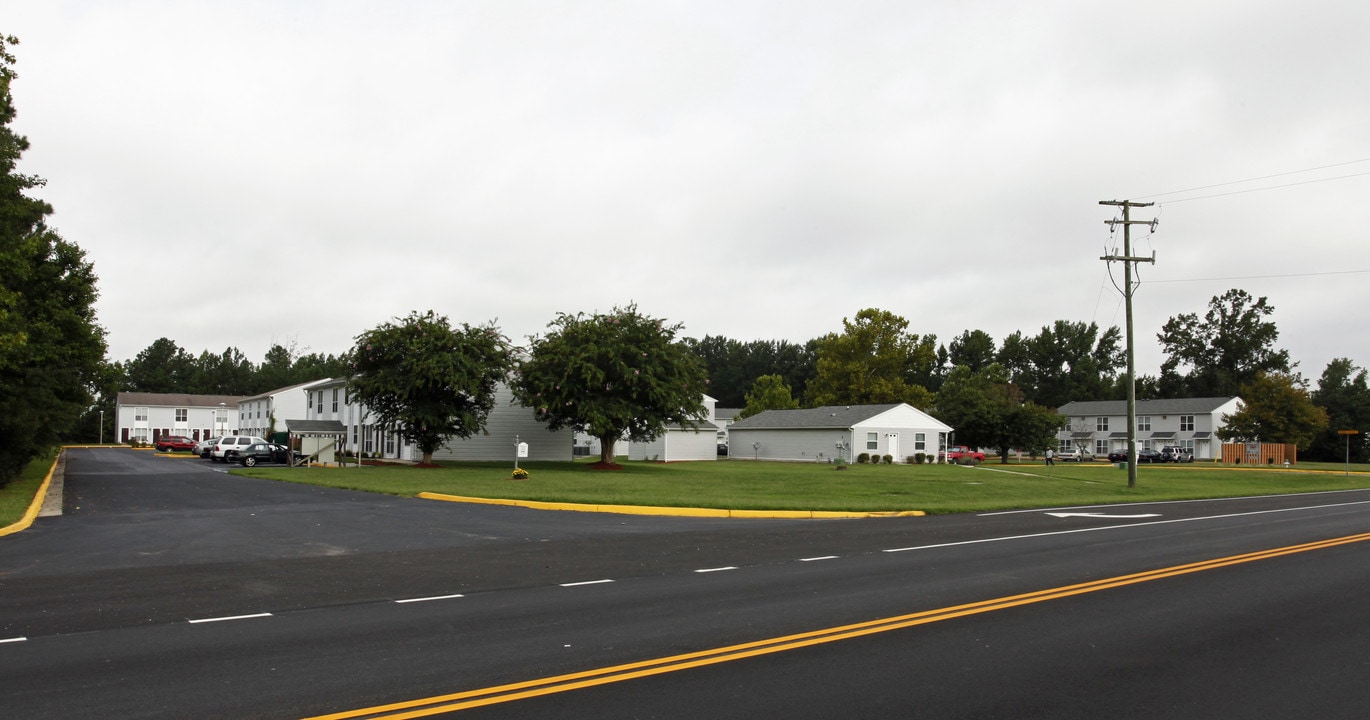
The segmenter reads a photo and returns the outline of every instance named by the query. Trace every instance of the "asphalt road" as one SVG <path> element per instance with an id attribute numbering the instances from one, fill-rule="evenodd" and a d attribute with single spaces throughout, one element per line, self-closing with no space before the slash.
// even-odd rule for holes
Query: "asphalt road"
<path id="1" fill-rule="evenodd" d="M 378 711 L 357 717 L 453 712 L 465 717 L 564 717 L 1362 718 L 1370 704 L 1370 547 L 1358 536 L 1370 529 L 1370 492 L 956 516 L 823 521 L 660 518 L 549 512 L 393 498 L 234 477 L 207 463 L 115 450 L 79 450 L 67 464 L 67 513 L 0 541 L 0 710 L 2 717 L 303 717 L 413 701 L 413 709 Z"/>

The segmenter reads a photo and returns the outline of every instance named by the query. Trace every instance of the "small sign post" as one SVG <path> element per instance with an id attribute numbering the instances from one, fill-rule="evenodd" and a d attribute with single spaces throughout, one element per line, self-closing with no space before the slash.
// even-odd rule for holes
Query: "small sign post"
<path id="1" fill-rule="evenodd" d="M 515 441 L 516 453 L 516 457 L 514 467 L 517 470 L 519 466 L 519 459 L 528 457 L 529 452 L 528 443 L 519 441 L 519 436 L 516 435 Z"/>
<path id="2" fill-rule="evenodd" d="M 1347 430 L 1337 430 L 1338 434 L 1345 436 L 1345 475 L 1349 478 L 1349 442 L 1351 436 L 1359 434 L 1359 430 L 1353 429 L 1349 429 Z"/>

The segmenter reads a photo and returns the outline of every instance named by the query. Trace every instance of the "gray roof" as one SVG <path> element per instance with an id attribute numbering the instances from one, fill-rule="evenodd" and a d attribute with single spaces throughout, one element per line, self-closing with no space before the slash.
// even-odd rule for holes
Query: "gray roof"
<path id="1" fill-rule="evenodd" d="M 846 429 L 894 408 L 901 407 L 901 403 L 874 405 L 830 406 L 816 408 L 781 410 L 769 410 L 736 422 L 728 427 L 729 431 L 753 429 Z"/>
<path id="2" fill-rule="evenodd" d="M 329 381 L 332 378 L 324 378 L 319 380 L 314 380 L 296 384 L 289 386 L 272 390 L 256 395 L 244 398 L 244 401 L 263 399 L 269 396 L 294 390 L 315 384 L 321 384 Z"/>
<path id="3" fill-rule="evenodd" d="M 161 393 L 119 392 L 116 399 L 118 405 L 125 406 L 191 407 L 217 408 L 221 404 L 235 407 L 246 396 L 228 395 L 203 395 L 179 393 Z"/>
<path id="4" fill-rule="evenodd" d="M 1151 400 L 1139 400 L 1136 404 L 1136 414 L 1141 415 L 1202 414 L 1211 413 L 1237 397 L 1224 397 L 1190 398 Z M 1120 416 L 1126 414 L 1126 400 L 1110 400 L 1108 401 L 1081 401 L 1067 403 L 1058 409 L 1059 414 L 1071 416 Z"/>
<path id="5" fill-rule="evenodd" d="M 334 420 L 286 420 L 285 423 L 288 431 L 293 433 L 316 434 L 346 434 L 346 428 L 340 421 Z"/>

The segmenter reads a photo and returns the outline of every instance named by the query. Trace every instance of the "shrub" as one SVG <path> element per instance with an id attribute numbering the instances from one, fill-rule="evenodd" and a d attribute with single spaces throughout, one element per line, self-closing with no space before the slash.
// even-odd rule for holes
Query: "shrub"
<path id="1" fill-rule="evenodd" d="M 925 452 L 917 452 L 913 457 L 913 461 L 917 464 L 923 464 L 927 461 L 928 457 Z"/>
<path id="2" fill-rule="evenodd" d="M 871 457 L 868 453 L 862 452 L 857 456 L 856 461 L 859 464 L 864 464 L 870 461 Z"/>
<path id="3" fill-rule="evenodd" d="M 883 457 L 883 462 L 886 464 L 894 464 L 894 458 L 889 454 L 884 454 Z"/>
<path id="4" fill-rule="evenodd" d="M 528 471 L 522 468 L 515 468 L 511 475 L 512 479 L 521 480 L 528 479 L 529 475 Z"/>

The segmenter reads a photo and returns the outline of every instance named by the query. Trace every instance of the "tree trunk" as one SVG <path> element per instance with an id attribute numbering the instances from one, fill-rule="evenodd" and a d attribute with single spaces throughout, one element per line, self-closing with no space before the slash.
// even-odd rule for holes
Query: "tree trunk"
<path id="1" fill-rule="evenodd" d="M 615 463 L 615 458 L 614 451 L 616 438 L 612 436 L 600 436 L 601 450 L 601 458 L 600 462 L 607 465 L 611 465 Z"/>
<path id="2" fill-rule="evenodd" d="M 433 451 L 424 451 L 422 457 L 421 464 L 426 465 L 432 465 Z"/>

